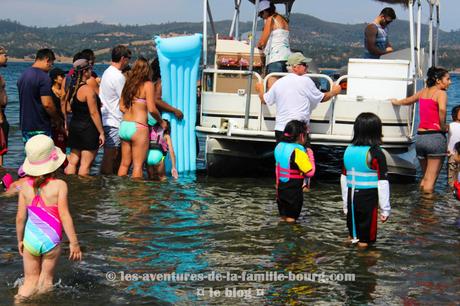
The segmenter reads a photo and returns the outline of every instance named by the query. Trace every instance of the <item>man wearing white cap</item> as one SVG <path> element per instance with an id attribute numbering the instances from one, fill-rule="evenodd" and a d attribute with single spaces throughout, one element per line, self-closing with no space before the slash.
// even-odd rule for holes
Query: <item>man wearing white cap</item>
<path id="1" fill-rule="evenodd" d="M 315 109 L 320 102 L 326 102 L 341 92 L 341 87 L 334 84 L 329 92 L 323 93 L 317 89 L 313 81 L 306 75 L 308 70 L 308 64 L 312 59 L 306 58 L 302 53 L 298 52 L 290 55 L 287 62 L 290 73 L 280 79 L 271 87 L 269 91 L 264 94 L 262 83 L 258 83 L 256 86 L 261 102 L 270 105 L 276 104 L 276 114 L 275 135 L 277 142 L 282 135 L 286 124 L 292 120 L 298 120 L 309 124 L 311 112 Z"/>

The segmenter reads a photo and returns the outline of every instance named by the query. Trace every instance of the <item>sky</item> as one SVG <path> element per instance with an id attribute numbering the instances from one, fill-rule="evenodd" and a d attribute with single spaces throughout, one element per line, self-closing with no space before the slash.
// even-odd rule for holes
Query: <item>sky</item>
<path id="1" fill-rule="evenodd" d="M 0 0 L 0 19 L 9 19 L 18 21 L 22 24 L 33 26 L 47 26 L 52 27 L 60 25 L 70 25 L 85 22 L 97 21 L 113 24 L 158 24 L 167 22 L 184 21 L 198 22 L 202 20 L 203 0 Z M 352 24 L 372 21 L 386 5 L 370 0 L 297 0 L 294 4 L 293 13 L 306 13 L 327 21 Z M 456 15 L 460 12 L 460 0 L 441 0 L 441 30 L 460 30 L 460 21 Z M 234 0 L 209 0 L 214 20 L 232 19 Z M 243 0 L 242 13 L 242 20 L 250 20 L 253 13 L 253 6 L 248 0 Z M 408 11 L 399 6 L 394 6 L 399 19 L 408 19 Z M 424 5 L 423 21 L 428 22 L 427 0 L 422 0 Z M 284 11 L 279 7 L 279 11 Z"/>

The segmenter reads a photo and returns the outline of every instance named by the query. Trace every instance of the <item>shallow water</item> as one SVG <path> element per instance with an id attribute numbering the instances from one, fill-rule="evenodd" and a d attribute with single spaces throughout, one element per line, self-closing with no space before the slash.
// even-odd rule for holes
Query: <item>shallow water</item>
<path id="1" fill-rule="evenodd" d="M 272 178 L 233 178 L 219 179 L 198 175 L 182 176 L 179 180 L 164 183 L 150 182 L 136 182 L 115 177 L 99 177 L 89 178 L 67 177 L 69 185 L 69 201 L 80 242 L 84 249 L 84 260 L 78 264 L 67 261 L 68 243 L 63 243 L 66 254 L 62 256 L 56 275 L 56 281 L 60 281 L 54 292 L 39 299 L 30 305 L 43 305 L 204 304 L 244 305 L 325 304 L 457 304 L 460 299 L 459 247 L 460 222 L 459 205 L 446 188 L 446 176 L 444 170 L 437 185 L 437 194 L 431 199 L 421 198 L 416 183 L 391 185 L 391 201 L 393 209 L 389 221 L 379 225 L 377 244 L 365 252 L 345 243 L 347 234 L 345 220 L 341 212 L 340 187 L 336 181 L 317 179 L 311 192 L 306 194 L 303 213 L 297 225 L 280 224 L 274 198 L 274 182 Z M 0 197 L 1 212 L 0 217 L 0 304 L 11 304 L 15 293 L 14 283 L 22 277 L 22 259 L 17 253 L 15 227 L 16 199 Z M 10 75 L 7 91 L 12 95 L 8 116 L 16 128 L 12 136 L 12 150 L 7 156 L 7 166 L 17 168 L 23 153 L 17 130 L 17 104 L 14 100 L 15 88 Z M 275 281 L 273 272 L 286 275 L 308 276 L 302 273 L 344 273 L 355 274 L 355 281 Z M 128 280 L 132 273 L 151 278 L 156 273 L 174 273 L 193 273 L 207 276 L 208 280 L 175 282 L 166 281 Z M 272 279 L 242 281 L 243 274 L 247 279 L 256 272 L 271 272 Z M 458 78 L 455 87 L 449 91 L 450 104 L 459 101 Z M 220 272 L 226 278 L 228 273 L 229 279 L 215 280 Z M 22 69 L 22 65 L 12 64 L 8 69 Z M 113 276 L 110 272 L 115 272 L 115 282 L 106 278 Z"/>

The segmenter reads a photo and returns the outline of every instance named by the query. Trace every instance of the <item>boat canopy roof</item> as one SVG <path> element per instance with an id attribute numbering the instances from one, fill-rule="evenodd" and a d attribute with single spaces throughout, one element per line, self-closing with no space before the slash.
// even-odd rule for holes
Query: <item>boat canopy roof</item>
<path id="1" fill-rule="evenodd" d="M 386 3 L 391 4 L 400 4 L 406 6 L 410 5 L 409 4 L 409 0 L 374 0 L 374 1 Z"/>
<path id="2" fill-rule="evenodd" d="M 375 0 L 374 1 L 386 3 L 391 4 L 398 4 L 406 6 L 409 6 L 411 0 Z M 271 2 L 275 4 L 284 4 L 290 6 L 288 7 L 292 7 L 292 6 L 295 1 L 296 0 L 268 0 Z M 426 0 L 429 2 L 434 5 L 439 5 L 440 0 Z M 250 2 L 255 3 L 255 0 L 249 0 Z M 414 3 L 417 1 L 412 0 Z"/>
<path id="3" fill-rule="evenodd" d="M 291 3 L 295 2 L 295 0 L 268 0 L 271 2 L 275 4 L 282 4 Z M 255 3 L 255 0 L 249 0 L 250 2 Z"/>
<path id="4" fill-rule="evenodd" d="M 415 4 L 416 0 L 374 0 L 374 1 L 391 4 L 400 4 L 406 6 L 406 7 L 410 5 L 411 2 Z M 435 5 L 439 6 L 441 0 L 427 0 L 431 5 Z"/>

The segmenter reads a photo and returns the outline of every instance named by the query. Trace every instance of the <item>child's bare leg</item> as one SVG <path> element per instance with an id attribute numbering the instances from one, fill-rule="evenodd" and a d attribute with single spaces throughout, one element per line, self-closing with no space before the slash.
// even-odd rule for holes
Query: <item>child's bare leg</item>
<path id="1" fill-rule="evenodd" d="M 147 165 L 146 168 L 149 181 L 150 180 L 152 180 L 154 176 L 154 170 L 153 166 Z"/>
<path id="2" fill-rule="evenodd" d="M 34 256 L 24 249 L 23 255 L 24 277 L 24 281 L 23 285 L 19 288 L 18 293 L 15 297 L 15 301 L 20 301 L 25 298 L 28 298 L 35 294 L 38 290 L 39 281 L 41 268 L 41 257 Z"/>
<path id="3" fill-rule="evenodd" d="M 295 223 L 296 221 L 296 219 L 294 218 L 286 217 L 285 220 L 286 222 L 291 223 Z"/>
<path id="4" fill-rule="evenodd" d="M 42 256 L 41 270 L 40 275 L 38 289 L 39 289 L 38 293 L 44 293 L 52 290 L 53 284 L 54 272 L 58 262 L 61 251 L 61 246 L 59 245 L 54 249 Z"/>
<path id="5" fill-rule="evenodd" d="M 157 167 L 157 171 L 160 181 L 163 181 L 167 179 L 166 175 L 165 166 L 164 158 L 159 164 Z"/>
<path id="6" fill-rule="evenodd" d="M 368 247 L 368 243 L 362 242 L 358 242 L 358 247 L 364 248 Z"/>

